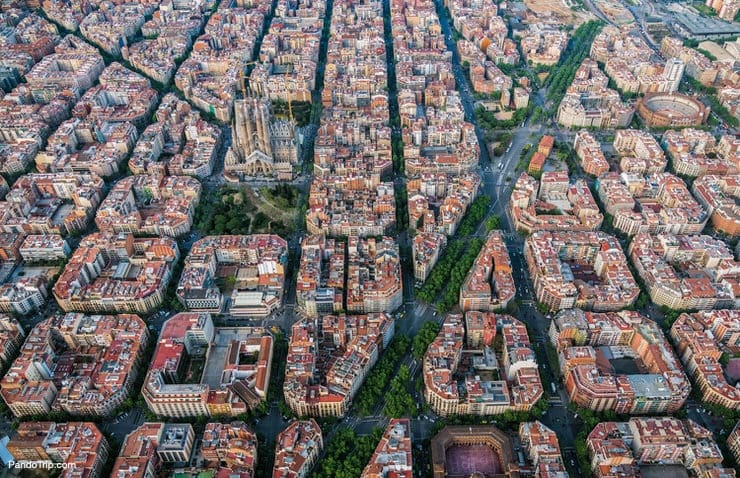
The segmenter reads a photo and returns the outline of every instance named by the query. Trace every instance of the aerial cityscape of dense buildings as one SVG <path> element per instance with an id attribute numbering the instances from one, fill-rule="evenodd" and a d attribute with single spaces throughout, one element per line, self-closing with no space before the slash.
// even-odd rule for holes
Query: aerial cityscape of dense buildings
<path id="1" fill-rule="evenodd" d="M 424 396 L 433 411 L 441 416 L 456 415 L 494 415 L 509 411 L 528 411 L 542 397 L 544 390 L 538 370 L 538 364 L 523 323 L 511 316 L 482 312 L 468 311 L 465 315 L 453 314 L 447 316 L 436 339 L 430 344 L 423 361 Z M 495 342 L 497 334 L 504 340 L 498 351 Z"/>
<path id="2" fill-rule="evenodd" d="M 740 222 L 738 178 L 740 174 L 740 3 L 736 0 L 551 1 L 424 0 L 0 0 L 0 459 L 9 476 L 235 478 L 383 477 L 612 478 L 735 478 L 740 459 Z"/>
<path id="3" fill-rule="evenodd" d="M 631 418 L 626 422 L 604 422 L 597 425 L 587 438 L 588 453 L 591 458 L 591 471 L 598 477 L 622 476 L 627 477 L 641 476 L 643 470 L 682 465 L 677 468 L 685 473 L 691 471 L 694 476 L 735 476 L 734 470 L 722 469 L 723 455 L 713 438 L 711 432 L 690 419 L 681 420 L 670 417 L 658 418 Z"/>
<path id="4" fill-rule="evenodd" d="M 107 416 L 133 392 L 133 385 L 140 370 L 149 338 L 149 333 L 143 320 L 137 316 L 124 314 L 113 316 L 87 315 L 80 313 L 69 313 L 48 319 L 30 331 L 20 350 L 20 354 L 0 382 L 0 394 L 14 415 L 18 416 L 49 413 L 52 409 L 62 409 L 74 415 Z M 80 356 L 86 357 L 87 361 L 79 361 Z"/>
<path id="5" fill-rule="evenodd" d="M 287 245 L 285 240 L 276 235 L 260 234 L 247 236 L 227 235 L 206 237 L 194 243 L 184 262 L 184 267 L 177 286 L 177 299 L 188 309 L 219 313 L 227 309 L 234 315 L 267 316 L 282 305 L 287 257 Z M 226 277 L 233 281 L 231 293 L 218 283 Z"/>
<path id="6" fill-rule="evenodd" d="M 655 414 L 674 413 L 682 407 L 691 389 L 688 379 L 681 369 L 678 360 L 658 325 L 638 313 L 630 311 L 600 313 L 583 311 L 579 309 L 567 309 L 559 312 L 551 322 L 549 335 L 558 352 L 560 370 L 564 378 L 566 391 L 573 403 L 598 411 L 610 410 L 625 414 Z"/>
<path id="7" fill-rule="evenodd" d="M 355 395 L 366 376 L 393 338 L 395 327 L 394 318 L 383 313 L 353 316 L 339 315 L 325 315 L 321 323 L 316 320 L 305 319 L 293 325 L 287 356 L 283 389 L 287 405 L 299 416 L 342 416 L 346 414 Z"/>
<path id="8" fill-rule="evenodd" d="M 142 395 L 150 409 L 160 416 L 169 417 L 184 417 L 204 415 L 217 416 L 235 416 L 257 406 L 267 395 L 273 352 L 273 337 L 261 328 L 215 327 L 211 315 L 206 312 L 186 312 L 174 315 L 163 325 L 142 389 Z"/>
<path id="9" fill-rule="evenodd" d="M 600 232 L 537 231 L 526 239 L 524 255 L 533 281 L 534 292 L 538 300 L 552 310 L 568 309 L 575 307 L 596 311 L 620 310 L 632 305 L 637 299 L 640 289 L 628 266 L 626 257 L 616 237 Z"/>
<path id="10" fill-rule="evenodd" d="M 652 235 L 648 233 L 640 233 L 633 238 L 629 248 L 629 255 L 635 269 L 644 283 L 652 301 L 659 305 L 679 310 L 690 310 L 735 307 L 737 295 L 740 291 L 738 274 L 740 270 L 734 254 L 724 242 L 707 235 L 679 235 L 668 233 Z M 685 274 L 685 271 L 697 271 L 692 274 Z"/>
<path id="11" fill-rule="evenodd" d="M 539 230 L 598 231 L 603 221 L 603 217 L 585 181 L 580 178 L 572 184 L 566 171 L 542 172 L 539 181 L 523 172 L 514 185 L 510 198 L 510 212 L 515 228 L 520 232 L 531 233 Z"/>

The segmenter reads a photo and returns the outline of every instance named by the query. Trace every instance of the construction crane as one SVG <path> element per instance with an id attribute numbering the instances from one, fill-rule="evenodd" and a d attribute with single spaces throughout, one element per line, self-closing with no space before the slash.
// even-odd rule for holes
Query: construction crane
<path id="1" fill-rule="evenodd" d="M 242 93 L 243 97 L 246 97 L 246 88 L 247 90 L 246 83 L 247 79 L 245 73 L 246 67 L 250 66 L 254 64 L 258 63 L 258 61 L 252 61 L 244 64 L 242 68 L 240 70 L 240 86 Z"/>

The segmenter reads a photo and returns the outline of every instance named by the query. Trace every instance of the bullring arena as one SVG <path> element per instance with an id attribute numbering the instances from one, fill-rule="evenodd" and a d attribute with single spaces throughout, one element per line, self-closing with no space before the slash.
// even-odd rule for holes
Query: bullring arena
<path id="1" fill-rule="evenodd" d="M 434 478 L 467 478 L 473 475 L 480 478 L 519 478 L 519 468 L 514 458 L 511 441 L 508 436 L 493 426 L 447 426 L 432 439 L 431 446 L 433 473 Z"/>
<path id="2" fill-rule="evenodd" d="M 709 114 L 709 109 L 695 98 L 677 93 L 670 94 L 666 93 L 649 93 L 637 102 L 637 113 L 646 125 L 650 127 L 675 127 L 698 126 L 705 122 Z"/>

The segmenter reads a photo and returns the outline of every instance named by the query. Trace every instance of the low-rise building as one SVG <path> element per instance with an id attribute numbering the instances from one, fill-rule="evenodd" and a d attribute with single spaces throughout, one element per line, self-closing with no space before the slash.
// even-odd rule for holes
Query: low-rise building
<path id="1" fill-rule="evenodd" d="M 323 448 L 322 432 L 317 422 L 313 419 L 292 422 L 285 430 L 281 431 L 276 440 L 275 457 L 272 474 L 272 478 L 303 478 L 307 477 L 312 468 L 316 463 Z"/>
<path id="2" fill-rule="evenodd" d="M 53 292 L 59 306 L 66 311 L 75 311 L 108 313 L 134 312 L 148 315 L 162 304 L 172 273 L 172 268 L 179 258 L 179 250 L 175 241 L 170 237 L 152 238 L 135 238 L 131 233 L 115 233 L 108 231 L 86 235 L 67 263 L 53 288 Z"/>
<path id="3" fill-rule="evenodd" d="M 728 383 L 725 372 L 726 366 L 719 361 L 724 353 L 730 356 L 737 350 L 736 339 L 740 333 L 740 311 L 728 310 L 712 310 L 680 315 L 671 327 L 671 337 L 688 373 L 701 393 L 704 402 L 717 404 L 732 410 L 740 410 L 740 389 Z M 731 358 L 730 361 L 737 365 L 738 358 Z"/>
<path id="4" fill-rule="evenodd" d="M 391 316 L 382 313 L 356 316 L 325 316 L 321 321 L 304 319 L 294 324 L 288 348 L 288 355 L 283 390 L 287 405 L 299 416 L 343 416 L 348 410 L 355 395 L 369 372 L 375 364 L 383 350 L 387 348 L 393 338 L 395 322 Z"/>
<path id="5" fill-rule="evenodd" d="M 560 310 L 551 323 L 549 333 L 550 339 L 558 352 L 561 373 L 571 402 L 600 412 L 610 410 L 622 414 L 674 413 L 682 407 L 689 395 L 691 388 L 689 381 L 671 347 L 657 324 L 636 312 L 627 311 L 602 313 L 584 312 L 579 309 Z"/>
<path id="6" fill-rule="evenodd" d="M 49 318 L 32 329 L 20 350 L 20 355 L 0 382 L 0 393 L 14 415 L 18 417 L 28 415 L 48 413 L 52 410 L 61 410 L 74 415 L 109 416 L 130 394 L 140 368 L 149 337 L 146 325 L 137 315 L 104 316 L 70 313 Z"/>
<path id="7" fill-rule="evenodd" d="M 620 310 L 633 304 L 639 295 L 639 287 L 629 269 L 626 257 L 619 243 L 614 237 L 601 232 L 539 231 L 529 236 L 525 243 L 524 254 L 534 285 L 534 290 L 537 300 L 553 310 L 567 309 L 575 307 L 597 311 Z"/>
<path id="8" fill-rule="evenodd" d="M 459 298 L 460 306 L 464 312 L 471 310 L 486 311 L 504 310 L 517 293 L 512 273 L 511 262 L 503 236 L 500 231 L 491 231 L 483 247 L 475 260 L 460 289 Z"/>
<path id="9" fill-rule="evenodd" d="M 437 337 L 430 345 L 424 356 L 423 363 L 424 393 L 425 399 L 435 413 L 443 416 L 454 415 L 493 415 L 511 411 L 529 411 L 543 395 L 544 391 L 540 378 L 536 358 L 523 323 L 508 315 L 498 315 L 488 312 L 469 311 L 464 316 L 451 314 L 447 316 Z M 497 334 L 502 335 L 501 349 L 497 351 L 494 341 Z M 479 371 L 488 371 L 489 379 L 481 378 Z"/>
<path id="10" fill-rule="evenodd" d="M 634 236 L 628 250 L 631 261 L 646 287 L 652 301 L 658 305 L 680 310 L 710 309 L 736 306 L 736 297 L 740 295 L 740 282 L 738 278 L 740 271 L 740 264 L 736 262 L 730 249 L 724 242 L 706 235 L 676 235 L 667 233 L 655 235 L 642 233 Z"/>

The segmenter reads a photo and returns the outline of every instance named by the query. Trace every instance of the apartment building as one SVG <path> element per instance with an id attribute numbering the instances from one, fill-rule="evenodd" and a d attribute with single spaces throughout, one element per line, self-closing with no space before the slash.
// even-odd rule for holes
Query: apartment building
<path id="1" fill-rule="evenodd" d="M 706 209 L 713 227 L 717 230 L 729 235 L 740 235 L 740 211 L 736 205 L 740 192 L 738 186 L 740 179 L 740 175 L 705 175 L 696 179 L 693 184 L 692 191 L 698 202 Z"/>
<path id="2" fill-rule="evenodd" d="M 573 147 L 577 156 L 581 162 L 581 166 L 584 172 L 592 176 L 598 177 L 610 170 L 610 166 L 602 150 L 599 142 L 586 130 L 581 129 L 576 135 Z"/>
<path id="3" fill-rule="evenodd" d="M 180 466 L 189 463 L 193 448 L 194 440 L 194 430 L 190 424 L 151 422 L 146 422 L 125 436 L 123 444 L 114 464 L 111 476 L 130 478 L 147 478 L 155 476 L 162 471 L 163 466 Z"/>
<path id="4" fill-rule="evenodd" d="M 195 242 L 185 260 L 185 264 L 176 291 L 178 300 L 186 307 L 191 310 L 222 312 L 228 301 L 230 314 L 260 317 L 266 317 L 282 306 L 288 248 L 287 242 L 277 235 L 257 234 L 255 235 L 234 235 L 208 236 Z M 234 277 L 234 283 L 230 295 L 219 286 L 217 279 L 222 277 Z"/>
<path id="5" fill-rule="evenodd" d="M 424 397 L 434 412 L 443 416 L 463 414 L 480 415 L 495 415 L 510 411 L 526 411 L 531 409 L 544 393 L 534 352 L 530 344 L 526 329 L 523 323 L 508 315 L 498 315 L 488 312 L 468 311 L 465 316 L 453 314 L 447 316 L 437 337 L 429 346 L 423 360 Z M 479 374 L 464 373 L 458 368 L 464 359 L 475 370 L 499 371 L 495 380 L 482 379 Z M 503 337 L 501 350 L 495 350 L 494 341 L 497 334 Z"/>
<path id="6" fill-rule="evenodd" d="M 653 135 L 645 131 L 633 129 L 620 129 L 615 132 L 613 144 L 614 149 L 620 157 L 620 171 L 635 174 L 650 174 L 661 173 L 665 170 L 667 163 L 664 151 Z"/>
<path id="7" fill-rule="evenodd" d="M 459 300 L 461 309 L 465 312 L 470 310 L 485 311 L 499 311 L 505 309 L 516 294 L 516 289 L 512 273 L 511 263 L 504 238 L 500 231 L 491 231 L 488 236 L 486 242 L 475 260 L 460 289 Z"/>
<path id="8" fill-rule="evenodd" d="M 323 448 L 322 432 L 317 422 L 312 419 L 291 422 L 285 430 L 281 431 L 276 440 L 275 458 L 272 475 L 273 478 L 306 478 L 318 459 Z"/>
<path id="9" fill-rule="evenodd" d="M 686 128 L 679 131 L 669 130 L 664 133 L 662 143 L 672 162 L 673 170 L 678 174 L 695 177 L 711 174 L 728 175 L 740 172 L 738 165 L 740 161 L 737 151 L 737 147 L 731 137 L 723 137 L 720 142 L 725 144 L 724 148 L 720 147 L 713 135 L 709 132 L 690 128 Z"/>
<path id="10" fill-rule="evenodd" d="M 539 181 L 523 172 L 515 183 L 509 199 L 509 209 L 515 228 L 519 231 L 529 233 L 539 230 L 547 230 L 594 231 L 599 229 L 603 221 L 603 217 L 585 181 L 580 179 L 572 183 L 566 171 L 543 172 Z"/>
<path id="11" fill-rule="evenodd" d="M 219 5 L 206 24 L 204 34 L 196 39 L 189 57 L 182 62 L 175 76 L 175 84 L 195 107 L 211 112 L 219 121 L 230 122 L 236 94 L 238 87 L 244 91 L 244 68 L 249 61 L 254 59 L 256 40 L 262 31 L 265 17 L 270 12 L 270 3 L 255 3 L 249 8 L 230 2 L 224 2 Z"/>
<path id="12" fill-rule="evenodd" d="M 379 241 L 374 238 L 365 239 L 350 235 L 346 242 L 327 238 L 322 235 L 309 235 L 304 238 L 296 288 L 298 309 L 310 317 L 346 310 L 352 313 L 391 312 L 401 306 L 403 299 L 403 286 L 401 276 L 401 267 L 398 246 L 392 238 L 384 237 Z"/>
<path id="13" fill-rule="evenodd" d="M 644 176 L 640 174 L 611 172 L 601 176 L 597 181 L 597 192 L 606 212 L 612 216 L 615 228 L 630 236 L 641 233 L 700 234 L 709 219 L 709 213 L 690 193 L 683 180 L 669 173 L 658 173 Z"/>
<path id="14" fill-rule="evenodd" d="M 549 337 L 558 352 L 561 372 L 570 400 L 580 406 L 601 412 L 611 410 L 617 413 L 633 415 L 637 414 L 674 413 L 683 406 L 691 390 L 690 383 L 670 345 L 657 324 L 636 312 L 629 311 L 601 313 L 585 312 L 579 309 L 561 310 L 550 324 Z M 622 366 L 628 362 L 632 367 Z"/>
<path id="15" fill-rule="evenodd" d="M 608 79 L 601 71 L 594 60 L 586 58 L 577 71 L 574 78 L 558 108 L 557 121 L 560 125 L 571 128 L 582 128 L 586 127 L 607 128 L 626 127 L 631 123 L 634 112 L 634 107 L 622 102 L 618 92 L 607 87 Z"/>
<path id="16" fill-rule="evenodd" d="M 82 231 L 88 227 L 91 217 L 101 201 L 104 183 L 101 178 L 93 174 L 63 173 L 38 173 L 23 175 L 16 180 L 12 188 L 0 205 L 0 228 L 3 232 L 35 234 L 66 234 Z"/>
<path id="17" fill-rule="evenodd" d="M 602 29 L 591 44 L 590 57 L 599 62 L 605 63 L 604 69 L 607 75 L 612 79 L 619 90 L 626 93 L 649 93 L 653 92 L 670 93 L 677 91 L 684 72 L 684 62 L 678 58 L 669 57 L 664 61 L 656 61 L 652 49 L 642 37 L 636 29 L 626 26 L 620 28 L 609 25 Z"/>
<path id="18" fill-rule="evenodd" d="M 141 129 L 150 121 L 150 117 L 158 101 L 158 94 L 151 86 L 149 79 L 126 68 L 118 62 L 113 62 L 106 67 L 100 75 L 98 84 L 85 92 L 73 109 L 73 116 L 88 119 L 98 123 L 110 122 L 114 123 L 127 122 L 132 124 L 137 128 Z"/>
<path id="19" fill-rule="evenodd" d="M 283 391 L 288 405 L 298 416 L 343 416 L 348 410 L 355 395 L 382 352 L 390 343 L 393 337 L 395 324 L 392 317 L 383 313 L 356 316 L 332 315 L 324 316 L 321 322 L 315 319 L 303 319 L 293 325 L 289 346 Z"/>
<path id="20" fill-rule="evenodd" d="M 108 416 L 129 396 L 138 373 L 149 338 L 149 333 L 143 320 L 135 315 L 124 315 L 109 316 L 69 313 L 49 318 L 32 329 L 20 350 L 20 354 L 0 382 L 0 393 L 13 414 L 18 417 L 48 413 L 52 410 L 62 410 L 73 415 Z"/>
<path id="21" fill-rule="evenodd" d="M 35 165 L 39 171 L 47 173 L 62 173 L 72 171 L 84 174 L 92 174 L 105 178 L 110 177 L 120 172 L 124 159 L 132 151 L 138 135 L 135 127 L 130 122 L 99 122 L 89 118 L 74 117 L 62 123 L 48 139 L 46 149 L 38 153 L 35 158 Z"/>
<path id="22" fill-rule="evenodd" d="M 3 313 L 0 317 L 0 341 L 2 344 L 0 347 L 0 367 L 4 367 L 13 361 L 18 353 L 23 344 L 25 337 L 25 333 L 21 325 L 18 320 Z"/>
<path id="23" fill-rule="evenodd" d="M 188 233 L 193 223 L 193 217 L 200 198 L 201 184 L 197 179 L 187 176 L 163 176 L 157 174 L 129 176 L 114 184 L 105 200 L 99 206 L 95 219 L 96 224 L 101 231 L 112 231 L 118 233 L 129 233 L 137 235 L 151 235 L 177 237 Z"/>
<path id="24" fill-rule="evenodd" d="M 533 422 L 523 422 L 519 424 L 518 434 L 524 453 L 533 465 L 535 478 L 544 478 L 567 477 L 567 473 L 565 467 L 565 463 L 562 456 L 557 435 L 554 431 L 538 421 Z"/>
<path id="25" fill-rule="evenodd" d="M 627 260 L 618 241 L 613 237 L 601 232 L 539 231 L 529 236 L 525 242 L 524 254 L 534 285 L 534 289 L 537 300 L 546 305 L 552 310 L 566 309 L 575 307 L 597 311 L 620 310 L 633 304 L 639 295 L 639 288 L 628 267 Z"/>
<path id="26" fill-rule="evenodd" d="M 254 432 L 243 422 L 234 422 L 230 423 L 207 423 L 200 446 L 200 453 L 204 460 L 204 466 L 216 468 L 219 473 L 238 473 L 240 478 L 253 478 L 255 474 L 255 468 L 257 461 L 257 438 Z"/>
<path id="27" fill-rule="evenodd" d="M 391 419 L 383 435 L 360 478 L 384 478 L 390 474 L 399 478 L 413 478 L 413 467 L 410 420 L 406 418 L 401 419 Z"/>
<path id="28" fill-rule="evenodd" d="M 735 472 L 722 466 L 723 456 L 711 432 L 689 419 L 681 420 L 670 417 L 632 418 L 627 422 L 601 422 L 588 435 L 586 442 L 591 462 L 591 471 L 598 477 L 625 476 L 640 476 L 640 467 L 650 465 L 676 465 L 684 467 L 685 471 L 700 476 L 732 476 Z"/>
<path id="29" fill-rule="evenodd" d="M 110 447 L 105 437 L 93 422 L 68 422 L 64 423 L 44 422 L 21 422 L 14 437 L 6 445 L 9 452 L 17 462 L 28 461 L 41 461 L 64 466 L 60 466 L 61 470 L 60 478 L 73 478 L 81 475 L 93 478 L 104 478 L 103 471 L 110 452 Z"/>
<path id="30" fill-rule="evenodd" d="M 729 248 L 724 242 L 706 235 L 676 235 L 668 233 L 653 235 L 642 233 L 634 236 L 628 250 L 633 265 L 645 284 L 652 301 L 658 305 L 681 310 L 711 309 L 735 306 L 738 287 L 738 264 Z M 692 274 L 685 273 L 692 270 Z"/>
<path id="31" fill-rule="evenodd" d="M 25 237 L 18 250 L 23 260 L 32 263 L 37 263 L 58 261 L 67 259 L 71 254 L 71 249 L 67 241 L 60 234 L 32 234 Z"/>
<path id="32" fill-rule="evenodd" d="M 740 410 L 740 390 L 728 383 L 725 373 L 726 367 L 719 361 L 724 353 L 730 353 L 738 336 L 740 336 L 740 312 L 732 310 L 712 310 L 680 315 L 672 326 L 670 334 L 679 355 L 688 373 L 701 393 L 703 402 L 718 404 L 731 410 Z"/>
<path id="33" fill-rule="evenodd" d="M 324 18 L 326 11 L 326 2 L 322 0 L 315 2 L 291 2 L 280 0 L 277 6 L 268 30 L 263 38 L 256 66 L 252 71 L 249 79 L 251 88 L 260 96 L 273 100 L 292 101 L 311 101 L 311 91 L 315 89 L 316 75 L 319 53 L 319 46 Z"/>
<path id="34" fill-rule="evenodd" d="M 203 178 L 211 175 L 216 152 L 221 143 L 221 130 L 214 125 L 202 119 L 200 113 L 187 102 L 180 100 L 172 93 L 168 93 L 161 101 L 155 115 L 157 122 L 151 124 L 143 131 L 131 154 L 128 164 L 133 175 L 185 175 Z"/>
<path id="35" fill-rule="evenodd" d="M 83 238 L 54 285 L 53 292 L 58 304 L 63 310 L 104 313 L 114 313 L 131 312 L 147 314 L 155 310 L 162 304 L 167 286 L 171 278 L 172 268 L 179 258 L 179 250 L 175 241 L 169 237 L 153 238 L 135 238 L 131 233 L 115 233 L 107 231 L 92 234 Z"/>

